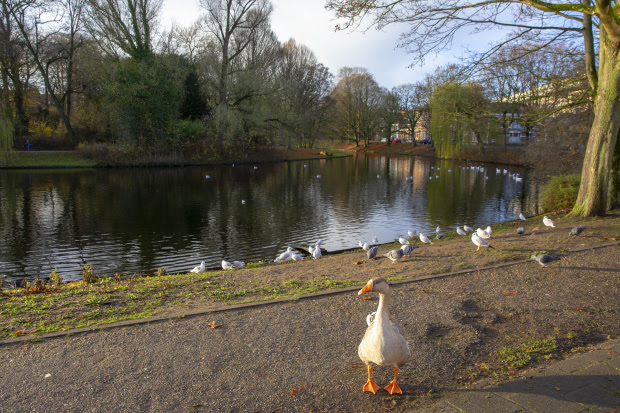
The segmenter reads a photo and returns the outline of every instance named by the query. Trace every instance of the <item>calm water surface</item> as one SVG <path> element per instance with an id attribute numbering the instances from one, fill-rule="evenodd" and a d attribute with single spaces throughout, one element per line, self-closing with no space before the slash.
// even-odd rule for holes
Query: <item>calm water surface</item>
<path id="1" fill-rule="evenodd" d="M 526 215 L 536 213 L 536 190 L 523 169 L 511 168 L 505 173 L 494 165 L 472 164 L 423 158 L 357 155 L 349 158 L 269 164 L 209 167 L 66 170 L 0 170 L 0 272 L 9 282 L 28 276 L 47 276 L 55 268 L 65 280 L 80 279 L 83 264 L 91 264 L 96 274 L 149 273 L 164 266 L 169 273 L 186 272 L 204 260 L 209 267 L 218 266 L 222 259 L 247 261 L 273 258 L 289 245 L 306 245 L 322 238 L 327 250 L 353 248 L 361 239 L 370 242 L 374 235 L 384 244 L 411 230 L 432 234 L 438 225 L 445 231 L 453 231 L 457 225 L 467 224 L 473 227 L 515 219 L 522 210 Z M 510 175 L 517 173 L 524 179 L 520 182 Z"/>

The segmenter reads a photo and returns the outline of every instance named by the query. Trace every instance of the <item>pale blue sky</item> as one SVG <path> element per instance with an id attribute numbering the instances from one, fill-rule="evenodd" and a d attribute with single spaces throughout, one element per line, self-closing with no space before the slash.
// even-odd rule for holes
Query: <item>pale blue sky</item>
<path id="1" fill-rule="evenodd" d="M 476 36 L 461 36 L 462 44 L 456 44 L 451 51 L 428 57 L 422 67 L 416 65 L 409 67 L 414 62 L 414 56 L 401 49 L 396 48 L 401 28 L 393 26 L 382 32 L 371 29 L 364 33 L 360 31 L 334 31 L 335 22 L 332 14 L 324 9 L 325 0 L 272 0 L 273 12 L 271 19 L 272 28 L 280 41 L 284 42 L 292 37 L 299 43 L 306 45 L 314 52 L 319 62 L 325 64 L 335 76 L 342 66 L 365 67 L 381 86 L 389 88 L 423 79 L 426 73 L 432 72 L 438 66 L 457 61 L 457 57 L 463 53 L 463 45 L 478 42 L 482 48 L 488 43 L 489 33 Z M 165 27 L 174 21 L 183 26 L 191 24 L 201 13 L 198 0 L 164 0 L 162 22 Z"/>

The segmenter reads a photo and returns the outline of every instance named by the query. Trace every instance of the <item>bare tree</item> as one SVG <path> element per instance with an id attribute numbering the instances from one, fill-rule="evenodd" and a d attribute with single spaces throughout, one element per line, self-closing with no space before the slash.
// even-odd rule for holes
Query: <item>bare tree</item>
<path id="1" fill-rule="evenodd" d="M 264 23 L 268 22 L 272 7 L 268 0 L 200 0 L 201 6 L 207 11 L 206 26 L 214 38 L 217 45 L 217 59 L 219 63 L 216 74 L 217 108 L 219 112 L 219 129 L 220 141 L 224 138 L 226 126 L 225 115 L 231 103 L 229 93 L 229 81 L 237 69 L 235 62 L 252 42 L 255 34 Z"/>
<path id="2" fill-rule="evenodd" d="M 372 135 L 377 129 L 379 119 L 378 114 L 381 92 L 379 87 L 373 77 L 364 68 L 353 68 L 345 67 L 340 70 L 339 81 L 330 94 L 336 103 L 338 129 L 341 137 L 354 140 L 357 146 L 361 139 L 366 147 Z"/>
<path id="3" fill-rule="evenodd" d="M 11 16 L 20 33 L 24 44 L 36 66 L 51 100 L 58 112 L 73 144 L 77 146 L 77 140 L 69 119 L 66 114 L 63 105 L 50 80 L 50 73 L 49 68 L 60 56 L 53 54 L 46 54 L 46 50 L 49 46 L 52 39 L 58 35 L 58 10 L 49 8 L 50 4 L 41 0 L 15 0 L 10 10 Z"/>
<path id="4" fill-rule="evenodd" d="M 161 9 L 163 0 L 87 0 L 88 4 L 90 17 L 87 21 L 87 26 L 94 39 L 98 41 L 103 50 L 112 55 L 117 56 L 124 54 L 137 59 L 145 59 L 153 54 L 153 35 L 157 19 Z"/>
<path id="5" fill-rule="evenodd" d="M 403 116 L 408 124 L 409 133 L 414 145 L 416 145 L 416 140 L 415 131 L 421 124 L 422 119 L 429 116 L 430 109 L 429 106 L 429 94 L 428 89 L 422 81 L 417 83 L 400 85 L 394 89 L 394 93 L 398 96 L 401 107 L 403 111 Z"/>
<path id="6" fill-rule="evenodd" d="M 401 45 L 423 58 L 429 51 L 438 51 L 450 47 L 456 35 L 465 29 L 480 30 L 501 27 L 514 29 L 512 33 L 503 41 L 489 48 L 478 60 L 484 60 L 504 45 L 518 39 L 530 38 L 544 44 L 580 40 L 585 74 L 590 88 L 595 116 L 591 129 L 583 165 L 580 190 L 572 215 L 580 216 L 604 215 L 609 207 L 608 196 L 613 185 L 610 172 L 620 125 L 620 100 L 616 98 L 620 85 L 620 26 L 617 15 L 618 3 L 608 0 L 582 0 L 564 1 L 524 0 L 516 2 L 511 0 L 493 1 L 444 0 L 436 2 L 412 0 L 328 0 L 327 7 L 336 12 L 337 16 L 348 19 L 344 26 L 356 25 L 364 18 L 369 18 L 371 24 L 381 27 L 394 23 L 408 23 L 408 30 L 401 36 Z"/>

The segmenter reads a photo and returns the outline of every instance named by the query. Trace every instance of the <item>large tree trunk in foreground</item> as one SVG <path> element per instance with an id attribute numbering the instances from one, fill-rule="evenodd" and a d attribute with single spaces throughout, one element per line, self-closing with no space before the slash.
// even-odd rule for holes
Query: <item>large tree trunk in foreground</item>
<path id="1" fill-rule="evenodd" d="M 601 216 L 606 214 L 608 206 L 610 172 L 618 134 L 620 127 L 620 65 L 619 44 L 606 37 L 604 30 L 601 30 L 600 53 L 600 62 L 598 91 L 594 104 L 595 117 L 591 129 L 583 165 L 579 195 L 571 215 L 580 217 Z"/>

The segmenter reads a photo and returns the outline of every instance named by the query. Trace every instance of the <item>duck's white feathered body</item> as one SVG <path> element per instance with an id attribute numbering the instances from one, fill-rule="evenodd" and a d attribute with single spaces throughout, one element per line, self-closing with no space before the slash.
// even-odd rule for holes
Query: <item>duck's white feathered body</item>
<path id="1" fill-rule="evenodd" d="M 410 350 L 407 342 L 397 325 L 387 318 L 385 312 L 382 316 L 379 310 L 370 324 L 367 328 L 363 338 L 358 348 L 358 354 L 361 360 L 367 365 L 376 365 L 397 367 L 399 368 L 405 364 L 410 355 Z"/>

